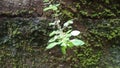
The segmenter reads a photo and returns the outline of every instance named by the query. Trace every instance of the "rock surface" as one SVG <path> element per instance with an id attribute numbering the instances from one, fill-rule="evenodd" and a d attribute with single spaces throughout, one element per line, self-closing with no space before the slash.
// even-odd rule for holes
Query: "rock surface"
<path id="1" fill-rule="evenodd" d="M 13 15 L 20 14 L 17 12 L 22 12 L 20 13 L 28 11 L 30 12 L 34 12 L 40 15 L 41 15 L 43 10 L 42 11 L 43 5 L 43 4 L 42 0 L 0 0 L 0 15 L 3 14 L 9 14 Z"/>

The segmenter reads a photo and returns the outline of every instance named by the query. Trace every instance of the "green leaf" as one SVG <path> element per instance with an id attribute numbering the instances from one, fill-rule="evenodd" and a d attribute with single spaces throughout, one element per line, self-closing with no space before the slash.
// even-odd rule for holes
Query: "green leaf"
<path id="1" fill-rule="evenodd" d="M 76 30 L 75 30 L 71 32 L 71 35 L 74 36 L 78 36 L 80 33 L 80 31 Z"/>
<path id="2" fill-rule="evenodd" d="M 51 26 L 55 25 L 55 23 L 49 23 L 49 26 Z"/>
<path id="3" fill-rule="evenodd" d="M 13 35 L 15 35 L 16 34 L 18 30 L 17 29 L 13 31 Z"/>
<path id="4" fill-rule="evenodd" d="M 48 41 L 49 42 L 53 42 L 57 40 L 59 36 L 55 36 Z"/>
<path id="5" fill-rule="evenodd" d="M 44 9 L 44 11 L 53 10 L 55 11 L 59 8 L 56 6 L 59 6 L 59 4 L 54 4 L 56 5 L 50 5 Z"/>
<path id="6" fill-rule="evenodd" d="M 66 49 L 67 47 L 66 46 L 62 46 L 61 49 L 63 54 L 66 54 Z"/>
<path id="7" fill-rule="evenodd" d="M 73 43 L 73 45 L 78 46 L 86 44 L 81 40 L 77 39 L 74 39 L 69 41 Z"/>
<path id="8" fill-rule="evenodd" d="M 109 0 L 105 0 L 105 1 L 108 5 L 110 2 Z"/>
<path id="9" fill-rule="evenodd" d="M 68 20 L 67 23 L 72 24 L 73 24 L 73 20 Z"/>
<path id="10" fill-rule="evenodd" d="M 50 37 L 56 34 L 57 34 L 61 33 L 58 31 L 54 31 L 49 34 Z"/>
<path id="11" fill-rule="evenodd" d="M 46 48 L 46 49 L 50 49 L 54 47 L 58 44 L 60 43 L 56 42 L 52 42 L 54 43 L 50 43 Z"/>
<path id="12" fill-rule="evenodd" d="M 17 27 L 13 32 L 13 35 L 20 34 L 20 30 L 19 32 Z"/>
<path id="13" fill-rule="evenodd" d="M 72 30 L 69 30 L 65 33 L 70 34 Z"/>
<path id="14" fill-rule="evenodd" d="M 68 20 L 68 21 L 64 23 L 64 27 L 67 27 L 71 24 L 73 24 L 73 21 L 72 20 Z"/>
<path id="15" fill-rule="evenodd" d="M 49 2 L 49 0 L 43 0 L 43 2 Z"/>
<path id="16" fill-rule="evenodd" d="M 72 48 L 74 46 L 72 42 L 67 42 L 68 46 L 68 47 Z"/>

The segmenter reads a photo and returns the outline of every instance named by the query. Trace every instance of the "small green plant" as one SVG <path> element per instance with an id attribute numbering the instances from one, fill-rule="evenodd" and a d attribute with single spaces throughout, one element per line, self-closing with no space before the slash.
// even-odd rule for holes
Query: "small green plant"
<path id="1" fill-rule="evenodd" d="M 54 22 L 49 24 L 51 26 L 53 26 L 57 28 L 57 30 L 53 30 L 50 34 L 49 36 L 51 37 L 49 41 L 48 42 L 48 47 L 47 45 L 46 49 L 50 49 L 58 45 L 58 47 L 59 45 L 63 54 L 66 54 L 66 50 L 68 47 L 72 48 L 70 47 L 76 46 L 80 46 L 84 44 L 84 42 L 83 41 L 78 39 L 74 37 L 73 38 L 72 40 L 71 37 L 74 36 L 78 36 L 80 33 L 80 31 L 76 30 L 72 30 L 72 28 L 71 24 L 73 24 L 73 20 L 69 20 L 63 24 L 63 26 L 60 25 L 60 21 L 61 22 L 59 18 L 60 14 L 61 14 L 58 7 L 59 7 L 60 4 L 53 4 L 55 5 L 50 4 L 49 6 L 44 9 L 44 11 L 52 10 L 54 12 L 53 16 L 54 20 Z"/>
<path id="2" fill-rule="evenodd" d="M 76 46 L 80 46 L 84 44 L 84 42 L 83 41 L 76 38 L 72 39 L 70 38 L 73 36 L 77 36 L 81 33 L 79 32 L 81 31 L 75 30 L 72 31 L 70 24 L 74 23 L 72 22 L 74 21 L 70 20 L 65 23 L 64 24 L 62 29 L 59 23 L 60 23 L 60 20 L 57 21 L 55 21 L 53 26 L 57 26 L 57 30 L 52 31 L 49 36 L 51 37 L 51 38 L 48 43 L 48 47 L 47 45 L 46 49 L 50 49 L 56 46 L 56 45 L 60 46 L 63 54 L 66 54 L 66 50 L 68 47 L 72 48 L 70 47 Z M 66 31 L 64 30 L 69 29 Z"/>

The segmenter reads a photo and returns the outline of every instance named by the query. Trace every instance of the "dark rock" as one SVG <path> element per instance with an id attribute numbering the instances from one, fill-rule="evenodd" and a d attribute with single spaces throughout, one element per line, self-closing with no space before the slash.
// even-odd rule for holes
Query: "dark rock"
<path id="1" fill-rule="evenodd" d="M 18 15 L 22 16 L 27 15 L 28 13 L 28 15 L 32 13 L 34 13 L 34 15 L 41 16 L 43 12 L 43 4 L 42 0 L 0 0 L 0 16 L 1 14 L 0 18 L 2 16 L 18 16 L 16 15 L 20 16 Z M 22 14 L 24 15 L 21 15 Z"/>

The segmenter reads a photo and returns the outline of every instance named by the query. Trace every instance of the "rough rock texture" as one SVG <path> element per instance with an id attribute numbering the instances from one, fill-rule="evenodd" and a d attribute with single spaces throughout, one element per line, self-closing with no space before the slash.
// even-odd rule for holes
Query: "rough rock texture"
<path id="1" fill-rule="evenodd" d="M 0 16 L 1 14 L 11 14 L 11 15 L 16 15 L 16 14 L 19 14 L 21 12 L 22 13 L 23 12 L 29 11 L 29 12 L 34 12 L 40 15 L 42 14 L 42 7 L 43 7 L 43 3 L 42 0 L 0 0 Z M 18 12 L 20 12 L 18 13 Z"/>

